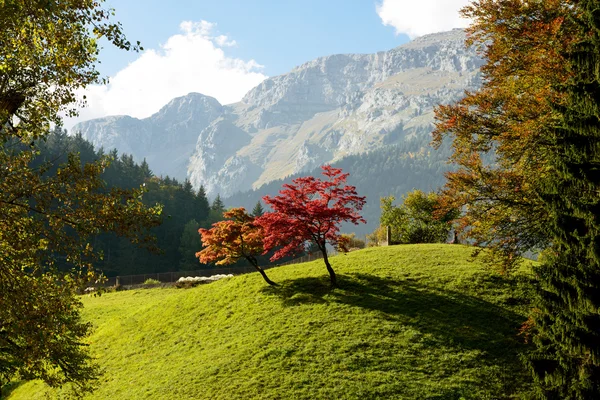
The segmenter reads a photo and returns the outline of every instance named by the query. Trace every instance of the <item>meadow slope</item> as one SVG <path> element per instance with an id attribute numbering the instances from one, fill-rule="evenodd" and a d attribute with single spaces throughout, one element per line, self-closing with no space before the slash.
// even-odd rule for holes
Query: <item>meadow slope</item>
<path id="1" fill-rule="evenodd" d="M 332 266 L 337 270 L 340 287 L 331 291 L 323 261 L 275 268 L 267 271 L 271 279 L 281 284 L 276 288 L 268 287 L 258 274 L 245 275 L 190 289 L 144 289 L 119 292 L 84 298 L 84 318 L 94 323 L 95 331 L 90 338 L 91 350 L 104 371 L 96 392 L 87 399 L 421 399 L 493 399 L 514 397 L 526 387 L 526 376 L 517 356 L 525 346 L 518 332 L 527 315 L 527 287 L 524 274 L 508 281 L 469 257 L 473 248 L 458 245 L 407 245 L 367 249 L 332 258 Z M 50 390 L 37 381 L 14 386 L 8 398 L 12 400 L 63 398 L 66 392 Z"/>

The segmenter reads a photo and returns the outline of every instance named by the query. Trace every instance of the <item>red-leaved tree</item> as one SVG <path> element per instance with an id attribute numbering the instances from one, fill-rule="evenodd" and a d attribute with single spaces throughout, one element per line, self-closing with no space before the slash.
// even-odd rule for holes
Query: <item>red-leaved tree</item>
<path id="1" fill-rule="evenodd" d="M 262 254 L 264 250 L 263 245 L 264 231 L 262 227 L 255 223 L 255 218 L 247 214 L 245 208 L 234 208 L 223 213 L 224 220 L 213 224 L 211 229 L 198 229 L 202 237 L 203 250 L 195 254 L 202 263 L 207 263 L 216 262 L 216 265 L 228 265 L 236 262 L 240 259 L 244 258 L 250 262 L 257 270 L 268 284 L 273 285 L 277 284 L 269 279 L 264 271 L 258 264 L 257 256 Z"/>
<path id="2" fill-rule="evenodd" d="M 328 243 L 337 248 L 345 248 L 347 239 L 342 237 L 339 232 L 340 224 L 344 222 L 350 222 L 356 225 L 366 222 L 359 213 L 365 203 L 365 198 L 357 195 L 356 188 L 345 184 L 349 173 L 344 173 L 340 169 L 329 166 L 322 166 L 323 174 L 327 179 L 323 180 L 313 177 L 304 177 L 295 179 L 292 184 L 285 184 L 279 195 L 274 197 L 266 196 L 262 199 L 268 204 L 274 212 L 267 212 L 255 221 L 264 228 L 264 244 L 265 253 L 271 249 L 278 248 L 271 258 L 272 262 L 285 256 L 303 251 L 308 242 L 314 243 L 322 253 L 324 261 L 330 276 L 332 286 L 337 286 L 336 275 L 328 260 L 326 245 Z"/>

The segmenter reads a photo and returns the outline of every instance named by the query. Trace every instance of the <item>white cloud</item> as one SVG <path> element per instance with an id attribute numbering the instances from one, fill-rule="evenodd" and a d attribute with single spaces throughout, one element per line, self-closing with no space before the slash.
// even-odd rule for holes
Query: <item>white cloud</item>
<path id="1" fill-rule="evenodd" d="M 80 111 L 79 117 L 65 120 L 65 126 L 69 128 L 81 121 L 104 116 L 125 114 L 144 119 L 156 112 L 174 97 L 185 95 L 191 92 L 197 92 L 214 97 L 223 104 L 229 104 L 240 100 L 246 92 L 266 78 L 261 72 L 262 66 L 253 60 L 247 61 L 227 56 L 222 48 L 236 45 L 235 41 L 224 35 L 214 36 L 215 24 L 205 21 L 195 22 L 185 21 L 180 24 L 181 33 L 170 37 L 159 49 L 147 49 L 133 62 L 110 78 L 110 83 L 105 86 L 93 85 L 81 92 L 86 95 L 88 106 Z"/>
<path id="2" fill-rule="evenodd" d="M 470 22 L 459 15 L 459 10 L 470 3 L 470 0 L 383 0 L 377 6 L 377 12 L 381 19 L 384 25 L 393 26 L 398 34 L 404 33 L 413 38 L 427 34 L 449 30 L 455 28 L 467 27 Z"/>
<path id="3" fill-rule="evenodd" d="M 223 35 L 220 35 L 215 38 L 215 40 L 216 44 L 222 47 L 227 47 L 236 46 L 237 44 L 235 40 L 229 40 L 227 36 Z"/>

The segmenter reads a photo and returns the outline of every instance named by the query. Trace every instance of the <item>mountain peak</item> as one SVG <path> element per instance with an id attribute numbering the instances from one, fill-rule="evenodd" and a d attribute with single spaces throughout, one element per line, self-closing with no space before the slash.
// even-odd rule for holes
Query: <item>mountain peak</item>
<path id="1" fill-rule="evenodd" d="M 466 33 L 464 29 L 458 28 L 453 29 L 453 30 L 429 34 L 418 37 L 411 41 L 397 47 L 392 50 L 403 49 L 418 49 L 434 45 L 453 43 L 463 47 L 466 39 Z"/>
<path id="2" fill-rule="evenodd" d="M 96 144 L 110 139 L 120 149 L 129 149 L 139 161 L 145 157 L 155 173 L 183 178 L 188 176 L 196 187 L 204 185 L 210 197 L 220 193 L 223 197 L 326 163 L 330 163 L 352 154 L 373 150 L 430 134 L 433 126 L 433 110 L 436 105 L 451 103 L 461 98 L 466 90 L 475 90 L 481 82 L 479 68 L 483 63 L 474 50 L 465 48 L 465 32 L 461 29 L 419 37 L 411 42 L 388 51 L 371 54 L 337 54 L 315 59 L 295 68 L 288 73 L 267 79 L 246 94 L 242 101 L 233 105 L 222 106 L 215 98 L 198 93 L 191 93 L 173 99 L 150 118 L 143 120 L 131 120 L 127 130 L 115 123 L 87 129 L 89 136 L 96 136 Z"/>
<path id="3" fill-rule="evenodd" d="M 178 97 L 173 99 L 149 118 L 153 124 L 161 125 L 170 124 L 175 120 L 185 121 L 197 119 L 207 120 L 205 126 L 223 113 L 223 107 L 215 98 L 195 92 L 192 92 L 186 95 Z"/>

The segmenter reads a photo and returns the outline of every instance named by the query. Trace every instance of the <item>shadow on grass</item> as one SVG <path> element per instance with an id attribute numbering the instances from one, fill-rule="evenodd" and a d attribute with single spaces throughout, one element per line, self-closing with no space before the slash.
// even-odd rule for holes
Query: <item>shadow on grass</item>
<path id="1" fill-rule="evenodd" d="M 311 304 L 326 303 L 325 295 L 330 294 L 332 291 L 329 281 L 321 278 L 308 277 L 292 280 L 286 280 L 278 284 L 278 286 L 270 286 L 264 287 L 261 291 L 266 294 L 274 295 L 280 298 L 285 306 L 295 306 L 305 304 Z"/>
<path id="2" fill-rule="evenodd" d="M 283 281 L 279 287 L 263 289 L 263 293 L 278 296 L 285 306 L 298 306 L 303 304 L 326 303 L 338 303 L 379 312 L 378 319 L 396 321 L 400 324 L 413 326 L 423 333 L 429 333 L 444 344 L 480 350 L 496 362 L 503 360 L 514 365 L 517 353 L 524 348 L 517 335 L 519 328 L 524 320 L 523 316 L 491 303 L 461 292 L 437 290 L 412 280 L 397 280 L 366 274 L 338 275 L 339 288 L 331 288 L 326 278 L 305 278 Z"/>
<path id="3" fill-rule="evenodd" d="M 285 306 L 297 306 L 322 303 L 339 304 L 370 310 L 374 319 L 396 322 L 400 326 L 410 326 L 429 336 L 425 339 L 427 347 L 437 347 L 473 350 L 481 352 L 478 362 L 489 365 L 495 370 L 493 379 L 502 382 L 502 393 L 518 393 L 526 388 L 528 376 L 518 356 L 527 349 L 518 336 L 518 331 L 525 318 L 521 315 L 464 292 L 452 291 L 424 284 L 422 280 L 384 278 L 364 273 L 357 273 L 348 275 L 338 275 L 339 288 L 330 288 L 328 278 L 305 278 L 283 281 L 279 287 L 262 289 L 264 293 L 279 297 Z M 464 398 L 456 393 L 471 390 L 466 388 L 450 388 L 435 399 L 440 400 Z M 486 387 L 488 383 L 485 375 L 472 384 L 477 387 Z M 473 398 L 467 394 L 465 398 Z"/>
<path id="4" fill-rule="evenodd" d="M 23 381 L 13 381 L 8 383 L 3 386 L 0 386 L 0 399 L 4 399 L 8 397 L 11 393 L 24 383 Z"/>

